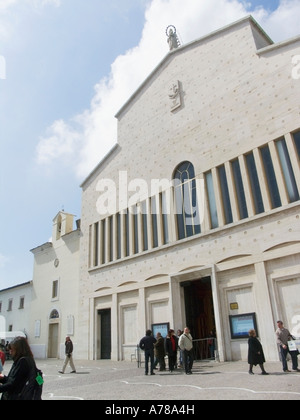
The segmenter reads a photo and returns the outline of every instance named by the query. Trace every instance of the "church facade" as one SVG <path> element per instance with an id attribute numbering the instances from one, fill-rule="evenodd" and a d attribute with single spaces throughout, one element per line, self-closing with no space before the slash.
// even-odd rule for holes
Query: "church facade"
<path id="1" fill-rule="evenodd" d="M 29 327 L 27 331 L 29 343 L 35 357 L 40 359 L 49 358 L 65 358 L 65 337 L 69 335 L 74 343 L 74 357 L 77 357 L 78 324 L 79 314 L 78 300 L 79 292 L 79 276 L 80 230 L 80 220 L 76 221 L 76 229 L 74 221 L 75 216 L 64 211 L 59 211 L 52 221 L 52 237 L 50 241 L 31 249 L 34 259 L 29 320 Z"/>
<path id="2" fill-rule="evenodd" d="M 278 360 L 278 352 L 274 333 L 277 319 L 281 318 L 289 328 L 300 335 L 300 171 L 299 167 L 300 151 L 300 72 L 295 58 L 299 53 L 300 37 L 275 45 L 251 16 L 204 37 L 170 51 L 118 113 L 118 143 L 81 185 L 82 193 L 78 335 L 78 358 L 128 360 L 147 328 L 190 328 L 194 339 L 203 340 L 213 328 L 216 332 L 219 360 L 238 360 L 247 358 L 247 330 L 254 326 L 263 344 L 267 360 Z"/>

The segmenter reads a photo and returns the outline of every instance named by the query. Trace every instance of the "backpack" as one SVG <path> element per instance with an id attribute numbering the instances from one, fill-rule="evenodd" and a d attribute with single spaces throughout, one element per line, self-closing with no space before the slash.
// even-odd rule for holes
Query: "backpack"
<path id="1" fill-rule="evenodd" d="M 39 369 L 36 366 L 34 362 L 33 363 L 29 377 L 18 397 L 19 400 L 42 400 L 43 382 L 44 384 L 43 376 L 43 372 Z"/>

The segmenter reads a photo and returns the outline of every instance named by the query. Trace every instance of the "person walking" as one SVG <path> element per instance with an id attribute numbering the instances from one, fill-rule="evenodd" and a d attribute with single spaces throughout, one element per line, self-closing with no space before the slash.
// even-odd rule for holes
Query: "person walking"
<path id="1" fill-rule="evenodd" d="M 164 371 L 166 370 L 165 361 L 165 346 L 164 339 L 161 334 L 160 332 L 157 332 L 156 338 L 157 340 L 155 344 L 154 342 L 154 351 L 155 359 L 154 368 L 156 368 L 156 366 L 158 363 L 160 367 L 160 371 Z"/>
<path id="2" fill-rule="evenodd" d="M 148 375 L 149 371 L 149 360 L 150 362 L 150 373 L 151 375 L 155 375 L 154 370 L 153 372 L 154 366 L 154 344 L 155 344 L 157 340 L 153 337 L 152 332 L 151 330 L 147 330 L 145 335 L 140 341 L 139 345 L 140 349 L 144 350 L 145 354 L 145 375 Z"/>
<path id="3" fill-rule="evenodd" d="M 288 369 L 287 360 L 287 354 L 290 353 L 292 360 L 292 367 L 293 371 L 298 372 L 300 372 L 298 368 L 298 357 L 297 359 L 298 352 L 296 351 L 290 351 L 288 347 L 288 341 L 292 340 L 293 338 L 290 332 L 287 328 L 285 328 L 283 323 L 280 319 L 278 322 L 277 320 L 277 327 L 278 327 L 276 331 L 277 343 L 279 345 L 283 370 L 285 372 L 292 372 Z"/>
<path id="4" fill-rule="evenodd" d="M 183 352 L 183 363 L 185 370 L 186 374 L 190 375 L 191 373 L 192 375 L 192 370 L 194 358 L 193 349 L 193 339 L 190 333 L 189 327 L 185 327 L 183 333 L 179 339 L 179 346 Z"/>
<path id="5" fill-rule="evenodd" d="M 259 340 L 257 338 L 255 329 L 251 329 L 250 331 L 249 329 L 248 350 L 248 358 L 249 370 L 249 374 L 254 375 L 253 370 L 253 366 L 259 365 L 261 369 L 261 374 L 264 375 L 268 375 L 264 368 L 265 358 L 262 345 L 261 344 Z"/>
<path id="6" fill-rule="evenodd" d="M 62 370 L 60 371 L 59 372 L 59 373 L 64 374 L 65 372 L 65 370 L 69 362 L 72 370 L 70 373 L 76 373 L 76 369 L 73 360 L 73 355 L 72 357 L 73 349 L 73 345 L 72 341 L 69 336 L 66 337 L 65 346 L 65 355 L 66 355 Z"/>
<path id="7" fill-rule="evenodd" d="M 166 338 L 166 351 L 168 355 L 169 369 L 170 372 L 173 372 L 174 369 L 177 368 L 177 359 L 178 343 L 178 339 L 173 329 L 170 329 Z"/>
<path id="8" fill-rule="evenodd" d="M 9 374 L 6 376 L 2 374 L 0 376 L 0 393 L 2 393 L 2 397 L 1 400 L 19 400 L 22 398 L 20 396 L 25 385 L 29 380 L 31 376 L 33 368 L 37 368 L 36 367 L 32 352 L 26 338 L 22 337 L 16 337 L 10 344 L 10 354 L 12 358 L 13 362 Z"/>

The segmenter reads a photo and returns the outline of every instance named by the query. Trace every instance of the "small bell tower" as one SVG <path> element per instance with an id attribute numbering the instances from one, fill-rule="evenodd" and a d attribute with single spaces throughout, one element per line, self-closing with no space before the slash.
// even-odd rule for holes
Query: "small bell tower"
<path id="1" fill-rule="evenodd" d="M 60 211 L 55 217 L 53 220 L 52 237 L 52 241 L 56 240 L 56 241 L 60 239 L 63 236 L 73 231 L 74 217 L 74 215 L 67 213 L 63 211 Z"/>

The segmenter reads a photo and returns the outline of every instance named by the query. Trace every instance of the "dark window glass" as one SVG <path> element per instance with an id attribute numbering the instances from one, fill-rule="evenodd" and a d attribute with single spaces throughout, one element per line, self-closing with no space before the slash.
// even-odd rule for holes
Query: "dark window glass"
<path id="1" fill-rule="evenodd" d="M 101 264 L 105 264 L 106 256 L 106 230 L 105 232 L 106 226 L 106 221 L 105 219 L 101 221 L 101 228 L 102 232 L 101 239 Z"/>
<path id="2" fill-rule="evenodd" d="M 175 200 L 177 223 L 177 233 L 178 239 L 181 239 L 192 236 L 201 232 L 200 219 L 197 197 L 196 182 L 194 168 L 191 162 L 184 162 L 176 169 L 174 178 Z"/>
<path id="3" fill-rule="evenodd" d="M 297 132 L 293 134 L 294 141 L 296 148 L 299 160 L 300 158 L 300 131 Z"/>
<path id="4" fill-rule="evenodd" d="M 117 259 L 120 259 L 121 257 L 121 246 L 122 242 L 121 229 L 121 216 L 119 212 L 117 215 Z"/>
<path id="5" fill-rule="evenodd" d="M 219 179 L 221 190 L 223 207 L 224 211 L 225 220 L 225 224 L 228 224 L 233 222 L 231 206 L 229 193 L 227 180 L 226 173 L 224 165 L 223 165 L 218 168 Z"/>
<path id="6" fill-rule="evenodd" d="M 163 233 L 163 244 L 165 244 L 169 243 L 169 237 L 168 220 L 168 216 L 169 212 L 167 204 L 167 199 L 166 192 L 164 192 L 160 194 L 161 200 L 162 215 Z"/>
<path id="7" fill-rule="evenodd" d="M 152 224 L 152 236 L 153 240 L 152 244 L 153 248 L 159 247 L 158 246 L 158 234 L 157 215 L 157 210 L 156 199 L 157 198 L 153 197 L 151 199 L 151 206 Z"/>
<path id="8" fill-rule="evenodd" d="M 217 228 L 219 225 L 218 220 L 217 209 L 214 190 L 213 185 L 212 173 L 210 172 L 206 173 L 205 178 L 206 182 L 206 186 L 208 198 L 211 226 L 212 229 Z"/>
<path id="9" fill-rule="evenodd" d="M 276 146 L 278 153 L 281 166 L 283 175 L 285 182 L 286 188 L 290 202 L 293 202 L 299 200 L 299 194 L 291 162 L 286 143 L 284 138 L 276 142 Z"/>
<path id="10" fill-rule="evenodd" d="M 255 214 L 259 214 L 264 212 L 264 208 L 262 196 L 256 167 L 254 158 L 253 153 L 249 153 L 246 157 L 246 161 L 249 179 L 250 181 L 251 188 L 253 200 L 254 200 Z"/>
<path id="11" fill-rule="evenodd" d="M 94 266 L 98 266 L 99 262 L 98 258 L 99 252 L 99 224 L 98 222 L 94 224 Z"/>
<path id="12" fill-rule="evenodd" d="M 247 218 L 248 216 L 247 204 L 246 203 L 244 188 L 243 184 L 242 179 L 239 161 L 237 158 L 236 160 L 232 161 L 232 168 L 236 194 L 238 203 L 240 218 L 241 219 Z"/>
<path id="13" fill-rule="evenodd" d="M 143 242 L 143 250 L 146 251 L 148 250 L 148 229 L 147 210 L 147 206 L 145 201 L 141 203 L 142 215 L 142 224 Z"/>
<path id="14" fill-rule="evenodd" d="M 130 222 L 129 211 L 128 209 L 125 215 L 125 233 L 126 247 L 126 251 L 125 253 L 126 257 L 130 255 Z"/>
<path id="15" fill-rule="evenodd" d="M 269 191 L 272 205 L 272 208 L 276 208 L 281 206 L 281 201 L 279 192 L 277 182 L 273 165 L 270 152 L 268 145 L 260 149 L 261 154 L 262 158 L 266 177 Z"/>

